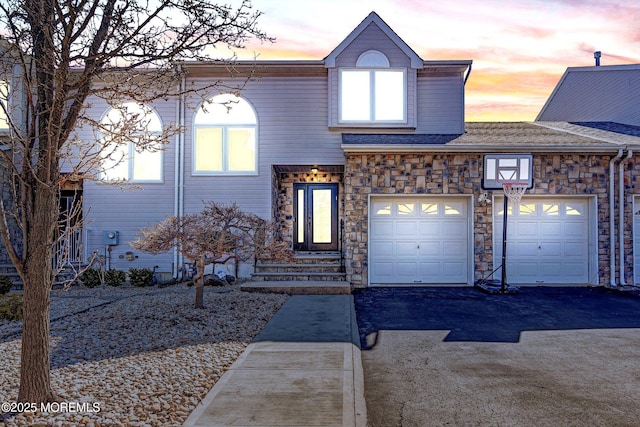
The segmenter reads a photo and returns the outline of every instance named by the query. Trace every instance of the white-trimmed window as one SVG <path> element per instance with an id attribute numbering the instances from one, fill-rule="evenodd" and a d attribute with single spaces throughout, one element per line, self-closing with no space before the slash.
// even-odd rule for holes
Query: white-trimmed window
<path id="1" fill-rule="evenodd" d="M 201 175 L 228 174 L 257 174 L 257 121 L 255 112 L 249 103 L 243 99 L 231 94 L 223 94 L 214 97 L 204 104 L 196 114 L 195 120 L 193 160 L 193 168 L 194 174 Z"/>
<path id="2" fill-rule="evenodd" d="M 407 123 L 407 73 L 405 68 L 391 68 L 387 57 L 379 51 L 366 51 L 358 58 L 355 68 L 343 68 L 339 70 L 339 89 L 340 98 L 339 121 L 343 123 Z"/>
<path id="3" fill-rule="evenodd" d="M 155 111 L 147 106 L 130 102 L 124 104 L 120 107 L 110 109 L 104 117 L 102 123 L 105 127 L 105 131 L 102 136 L 102 169 L 101 178 L 106 181 L 155 182 L 162 182 L 163 163 L 162 148 L 158 141 L 162 131 L 162 127 L 160 119 Z"/>

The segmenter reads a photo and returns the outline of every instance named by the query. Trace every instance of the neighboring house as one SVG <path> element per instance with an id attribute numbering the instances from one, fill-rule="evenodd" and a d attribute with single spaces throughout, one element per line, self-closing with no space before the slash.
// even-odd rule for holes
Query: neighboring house
<path id="1" fill-rule="evenodd" d="M 637 140 L 640 134 L 640 64 L 601 66 L 597 65 L 589 67 L 568 67 L 564 74 L 535 120 L 549 127 L 595 138 L 614 140 L 621 145 L 622 153 L 619 159 L 615 159 L 610 178 L 610 191 L 616 193 L 615 214 L 600 220 L 608 222 L 616 231 L 610 235 L 610 247 L 616 248 L 618 254 L 616 263 L 615 251 L 609 251 L 611 268 L 617 264 L 618 274 L 611 279 L 611 284 L 640 284 L 640 197 L 639 178 L 640 165 L 635 160 L 638 154 Z M 616 180 L 612 178 L 617 169 Z"/>
<path id="2" fill-rule="evenodd" d="M 503 191 L 483 189 L 485 154 L 532 156 L 532 184 L 519 205 L 509 205 L 507 277 L 512 284 L 617 285 L 622 283 L 615 260 L 618 233 L 608 220 L 617 214 L 618 196 L 611 187 L 618 165 L 622 165 L 629 198 L 635 191 L 635 157 L 626 158 L 627 153 L 640 152 L 640 137 L 563 122 L 507 123 L 465 123 L 465 83 L 471 72 L 472 60 L 423 60 L 376 14 L 371 12 L 324 60 L 247 61 L 237 64 L 237 70 L 256 73 L 237 97 L 212 92 L 206 108 L 190 108 L 179 100 L 158 102 L 147 106 L 150 132 L 176 120 L 185 130 L 162 152 L 138 153 L 130 147 L 127 161 L 103 178 L 124 178 L 142 188 L 130 191 L 86 180 L 76 191 L 81 191 L 85 219 L 84 256 L 96 251 L 107 256 L 110 268 L 158 267 L 158 271 L 175 275 L 184 261 L 175 253 L 153 256 L 133 250 L 127 243 L 138 236 L 138 231 L 168 216 L 199 212 L 207 201 L 232 203 L 278 223 L 283 237 L 302 259 L 335 255 L 342 261 L 345 279 L 355 288 L 379 285 L 471 285 L 501 265 Z M 184 84 L 202 84 L 229 76 L 225 63 L 184 63 L 188 75 Z M 631 281 L 633 249 L 630 245 L 632 229 L 625 216 L 623 278 Z M 110 118 L 109 106 L 95 99 L 91 110 L 100 121 Z M 253 265 L 244 265 L 240 272 L 244 277 L 253 272 Z M 79 133 L 88 142 L 93 135 Z"/>

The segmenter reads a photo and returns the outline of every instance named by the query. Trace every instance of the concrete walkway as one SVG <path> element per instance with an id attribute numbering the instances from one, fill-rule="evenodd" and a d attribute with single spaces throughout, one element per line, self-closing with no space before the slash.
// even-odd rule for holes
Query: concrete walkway
<path id="1" fill-rule="evenodd" d="M 183 426 L 366 426 L 366 410 L 362 367 L 353 299 L 352 295 L 295 295 L 290 298 L 274 316 L 261 333 L 224 375 L 188 418 Z"/>

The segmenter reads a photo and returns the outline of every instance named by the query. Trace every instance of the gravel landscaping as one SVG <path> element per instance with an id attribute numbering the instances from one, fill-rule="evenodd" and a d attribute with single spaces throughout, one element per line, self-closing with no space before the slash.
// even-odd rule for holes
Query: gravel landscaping
<path id="1" fill-rule="evenodd" d="M 238 285 L 205 288 L 205 309 L 194 309 L 195 290 L 181 284 L 165 288 L 102 287 L 90 289 L 79 286 L 66 291 L 53 291 L 51 307 L 51 357 L 53 386 L 61 405 L 52 405 L 49 412 L 33 412 L 2 416 L 7 426 L 37 425 L 46 426 L 177 426 L 182 424 L 190 413 L 286 300 L 286 295 L 250 293 L 241 292 Z M 0 402 L 15 402 L 18 389 L 20 353 L 20 322 L 0 321 L 0 352 L 3 368 L 0 372 Z"/>

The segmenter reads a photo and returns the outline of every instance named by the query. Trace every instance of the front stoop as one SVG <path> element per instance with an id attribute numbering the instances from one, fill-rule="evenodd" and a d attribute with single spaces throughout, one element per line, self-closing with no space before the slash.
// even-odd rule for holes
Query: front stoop
<path id="1" fill-rule="evenodd" d="M 346 281 L 346 276 L 342 258 L 339 252 L 330 252 L 306 253 L 297 253 L 293 260 L 287 263 L 278 263 L 260 262 L 256 264 L 255 271 L 252 275 L 252 281 L 284 282 L 283 281 L 317 282 L 320 281 L 335 282 Z"/>

